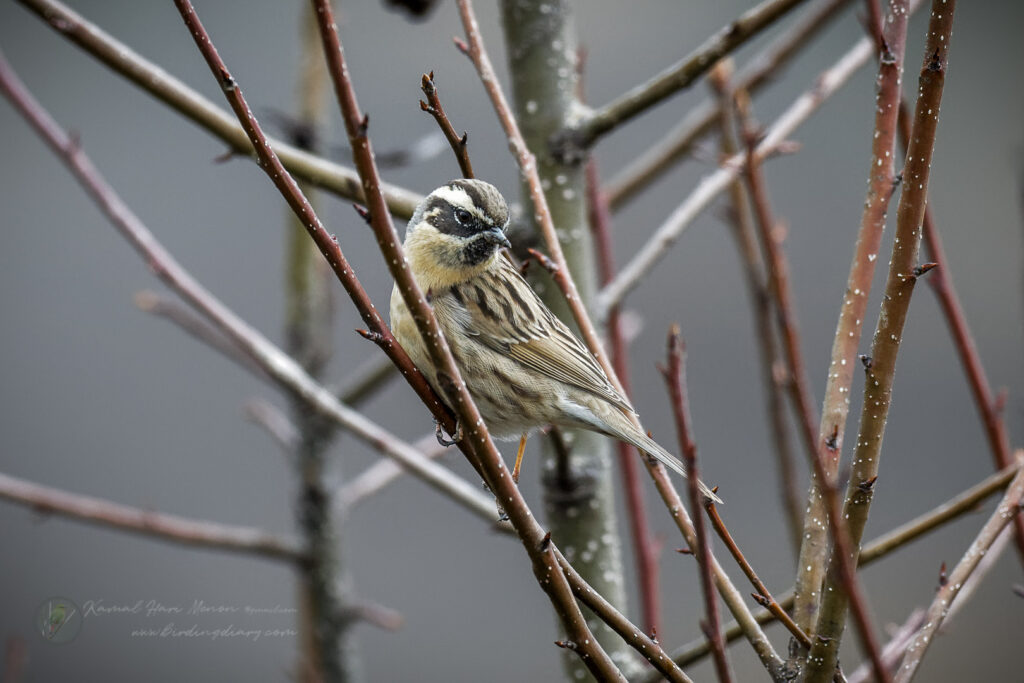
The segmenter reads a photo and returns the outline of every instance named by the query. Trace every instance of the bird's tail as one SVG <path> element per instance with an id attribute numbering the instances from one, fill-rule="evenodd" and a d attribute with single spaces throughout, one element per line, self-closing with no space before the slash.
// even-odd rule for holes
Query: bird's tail
<path id="1" fill-rule="evenodd" d="M 684 477 L 688 476 L 685 467 L 681 461 L 662 447 L 651 438 L 642 433 L 638 434 L 632 431 L 617 433 L 617 437 L 627 442 L 656 459 L 667 467 L 673 470 Z M 706 484 L 698 479 L 697 484 L 702 494 L 714 502 L 719 504 L 723 502 Z"/>

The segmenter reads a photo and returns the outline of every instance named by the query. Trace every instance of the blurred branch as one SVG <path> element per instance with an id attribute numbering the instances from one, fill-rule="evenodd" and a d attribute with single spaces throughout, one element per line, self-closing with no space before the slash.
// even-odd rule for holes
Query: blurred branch
<path id="1" fill-rule="evenodd" d="M 890 16 L 884 41 L 880 47 L 875 115 L 867 192 L 853 257 L 840 309 L 828 370 L 820 422 L 814 442 L 816 452 L 823 461 L 821 471 L 815 473 L 809 489 L 798 566 L 811 568 L 798 574 L 795 618 L 804 629 L 816 628 L 828 552 L 826 531 L 820 523 L 826 513 L 824 496 L 836 496 L 836 479 L 843 447 L 856 359 L 888 208 L 897 183 L 895 175 L 896 127 L 901 90 L 907 26 L 906 1 L 889 3 Z M 855 544 L 861 534 L 851 531 Z"/>
<path id="2" fill-rule="evenodd" d="M 835 571 L 856 557 L 854 549 L 858 545 L 867 521 L 879 468 L 884 433 L 891 403 L 897 357 L 916 279 L 925 272 L 918 260 L 923 216 L 927 198 L 930 171 L 948 58 L 955 0 L 934 0 L 927 33 L 924 62 L 921 68 L 913 129 L 902 175 L 902 191 L 897 212 L 897 224 L 884 294 L 869 358 L 864 364 L 866 376 L 860 423 L 843 513 L 852 544 L 845 552 L 840 548 L 832 550 L 816 631 L 819 637 L 808 658 L 809 683 L 822 683 L 829 680 L 837 660 L 847 607 L 845 594 L 837 586 Z M 831 482 L 819 475 L 819 482 Z"/>
<path id="3" fill-rule="evenodd" d="M 700 493 L 698 484 L 697 447 L 692 434 L 685 374 L 685 349 L 678 325 L 673 325 L 668 333 L 667 354 L 667 363 L 661 370 L 667 387 L 678 434 L 680 453 L 688 474 L 687 484 L 690 506 L 697 546 L 694 550 L 700 571 L 701 586 L 705 604 L 706 621 L 701 623 L 702 630 L 711 643 L 711 651 L 718 680 L 724 683 L 734 680 L 725 650 L 717 601 L 714 590 L 711 566 L 714 559 L 702 509 L 706 506 L 713 506 L 713 502 Z"/>
<path id="4" fill-rule="evenodd" d="M 227 525 L 141 509 L 90 496 L 73 493 L 0 473 L 0 498 L 22 505 L 42 514 L 54 514 L 106 527 L 185 545 L 250 554 L 271 559 L 299 563 L 305 560 L 303 552 L 294 540 L 281 538 L 257 528 Z"/>
<path id="5" fill-rule="evenodd" d="M 420 100 L 420 106 L 423 111 L 429 113 L 435 120 L 450 145 L 459 165 L 464 178 L 475 178 L 467 148 L 468 132 L 459 137 L 444 110 L 434 80 L 434 74 L 432 70 L 429 75 L 425 74 L 421 80 L 421 88 L 427 98 L 426 102 Z"/>
<path id="6" fill-rule="evenodd" d="M 299 430 L 294 422 L 278 408 L 265 399 L 260 398 L 247 401 L 244 407 L 244 413 L 246 418 L 263 429 L 282 450 L 287 455 L 294 456 L 300 443 L 301 438 Z"/>
<path id="7" fill-rule="evenodd" d="M 641 621 L 647 632 L 656 632 L 661 623 L 661 606 L 659 582 L 659 545 L 653 537 L 647 517 L 644 493 L 640 476 L 636 449 L 621 441 L 616 444 L 630 530 L 630 539 L 634 549 L 641 607 Z M 607 205 L 601 192 L 596 158 L 591 157 L 586 164 L 586 189 L 589 221 L 593 236 L 600 281 L 606 284 L 614 275 L 615 270 L 610 218 Z M 606 329 L 614 368 L 627 397 L 632 399 L 628 351 L 619 306 L 609 310 Z"/>
<path id="8" fill-rule="evenodd" d="M 606 105 L 581 118 L 579 122 L 556 136 L 551 142 L 553 154 L 567 163 L 583 161 L 587 150 L 601 137 L 617 127 L 689 85 L 713 66 L 715 62 L 761 32 L 803 0 L 764 0 L 710 37 L 692 53 L 646 82 L 630 90 Z"/>
<path id="9" fill-rule="evenodd" d="M 381 460 L 366 469 L 343 485 L 336 497 L 339 506 L 348 511 L 378 493 L 406 473 L 405 469 L 395 461 L 387 460 Z M 439 445 L 434 434 L 430 434 L 414 442 L 412 447 L 423 454 L 424 459 L 436 460 L 448 451 L 448 447 Z"/>
<path id="10" fill-rule="evenodd" d="M 17 0 L 35 13 L 53 29 L 109 67 L 222 141 L 236 154 L 252 156 L 254 148 L 242 127 L 227 113 L 160 67 L 145 58 L 57 0 Z M 333 163 L 278 140 L 269 140 L 270 144 L 290 172 L 316 186 L 344 198 L 359 202 L 365 201 L 357 174 L 351 169 Z M 408 218 L 423 197 L 404 189 L 388 185 L 383 188 L 391 211 L 401 218 Z"/>
<path id="11" fill-rule="evenodd" d="M 493 521 L 493 504 L 475 488 L 446 469 L 424 459 L 414 449 L 362 415 L 340 403 L 327 389 L 318 384 L 294 361 L 212 295 L 181 266 L 106 182 L 77 143 L 60 128 L 24 87 L 4 59 L 0 58 L 0 88 L 16 108 L 68 169 L 114 226 L 145 261 L 157 276 L 191 306 L 204 315 L 212 326 L 249 356 L 284 389 L 302 398 L 312 407 L 351 431 L 382 453 L 398 461 L 431 486 L 483 518 Z"/>
<path id="12" fill-rule="evenodd" d="M 741 182 L 737 180 L 729 185 L 730 206 L 728 212 L 733 235 L 740 257 L 755 325 L 755 338 L 758 344 L 770 429 L 777 459 L 779 485 L 786 521 L 794 551 L 798 553 L 801 541 L 804 504 L 797 488 L 798 476 L 795 458 L 793 453 L 785 404 L 785 391 L 788 380 L 773 324 L 771 294 L 764 271 L 765 267 L 758 245 L 749 198 Z M 721 60 L 709 75 L 709 81 L 717 96 L 721 146 L 726 159 L 740 151 L 733 100 L 736 94 L 747 94 L 741 89 L 735 89 L 730 85 L 731 59 Z"/>
<path id="13" fill-rule="evenodd" d="M 1021 468 L 1011 483 L 1004 497 L 955 568 L 942 583 L 936 596 L 927 611 L 924 625 L 917 633 L 903 658 L 902 663 L 893 683 L 907 683 L 913 679 L 919 665 L 939 628 L 943 623 L 966 583 L 1006 526 L 1019 515 L 1024 504 L 1024 468 Z"/>
<path id="14" fill-rule="evenodd" d="M 928 512 L 896 528 L 864 546 L 860 554 L 858 567 L 865 567 L 885 557 L 929 532 L 935 530 L 969 512 L 975 511 L 986 498 L 1007 487 L 1018 471 L 1018 466 L 1014 465 L 990 476 L 981 482 Z M 686 666 L 710 654 L 710 643 L 705 639 L 700 639 L 681 647 L 672 654 L 672 658 L 681 666 Z M 790 589 L 777 596 L 776 601 L 780 608 L 788 611 L 792 609 L 794 602 L 794 590 Z M 725 639 L 730 643 L 744 635 L 743 628 L 734 622 L 725 627 Z M 778 618 L 767 608 L 753 616 L 757 624 L 764 625 Z M 640 683 L 654 683 L 650 677 L 644 677 Z"/>
<path id="15" fill-rule="evenodd" d="M 926 614 L 924 608 L 915 608 L 903 624 L 891 632 L 889 642 L 883 647 L 882 658 L 888 671 L 895 672 L 903 655 L 906 651 L 919 628 L 923 625 Z M 847 677 L 846 683 L 870 683 L 874 680 L 873 672 L 869 663 L 863 663 Z"/>
<path id="16" fill-rule="evenodd" d="M 886 683 L 889 677 L 881 661 L 880 650 L 871 624 L 866 597 L 861 590 L 855 569 L 856 561 L 854 554 L 858 542 L 852 542 L 842 517 L 838 492 L 827 475 L 825 458 L 818 448 L 815 425 L 817 421 L 800 344 L 795 308 L 789 282 L 788 263 L 781 245 L 780 226 L 773 217 L 761 164 L 755 154 L 757 133 L 743 105 L 738 103 L 737 107 L 747 144 L 748 154 L 745 177 L 767 267 L 769 281 L 781 329 L 782 345 L 790 378 L 790 389 L 798 424 L 814 474 L 824 485 L 824 511 L 834 550 L 833 557 L 838 559 L 837 572 L 841 580 L 841 589 L 848 595 L 859 637 L 865 653 L 873 663 L 879 683 Z M 821 526 L 821 517 L 811 517 L 810 510 L 805 525 Z M 803 564 L 798 564 L 798 579 L 805 570 Z"/>
<path id="17" fill-rule="evenodd" d="M 662 137 L 651 147 L 640 154 L 606 184 L 605 189 L 610 210 L 616 211 L 660 177 L 691 150 L 695 142 L 715 129 L 720 107 L 714 99 L 706 99 L 690 110 L 678 125 Z M 735 80 L 735 89 L 753 93 L 772 80 L 799 51 L 811 44 L 811 38 L 822 29 L 851 0 L 822 0 L 804 14 L 767 48 L 756 56 L 740 71 Z"/>
<path id="18" fill-rule="evenodd" d="M 618 304 L 653 268 L 664 256 L 686 227 L 723 191 L 738 178 L 746 163 L 745 154 L 737 154 L 723 163 L 719 169 L 704 178 L 689 196 L 673 212 L 620 271 L 613 281 L 603 288 L 598 298 L 596 307 L 599 317 L 603 317 L 611 306 Z M 872 40 L 863 37 L 833 65 L 819 76 L 814 87 L 795 100 L 790 106 L 766 131 L 765 137 L 757 147 L 755 157 L 762 161 L 785 146 L 790 135 L 802 123 L 826 100 L 838 90 L 872 55 Z"/>

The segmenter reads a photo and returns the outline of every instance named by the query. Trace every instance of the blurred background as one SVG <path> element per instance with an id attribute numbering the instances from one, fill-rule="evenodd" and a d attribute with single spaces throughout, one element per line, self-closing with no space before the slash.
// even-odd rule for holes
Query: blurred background
<path id="1" fill-rule="evenodd" d="M 0 101 L 0 316 L 0 472 L 139 507 L 286 533 L 294 531 L 295 482 L 289 463 L 261 430 L 242 419 L 246 400 L 281 397 L 176 328 L 134 308 L 133 294 L 159 284 L 8 104 Z M 0 637 L 24 636 L 29 651 L 25 680 L 290 680 L 298 641 L 288 634 L 256 641 L 132 637 L 132 630 L 166 624 L 294 629 L 294 575 L 276 563 L 127 536 L 0 503 Z M 254 164 L 244 160 L 214 163 L 225 147 L 75 48 L 14 2 L 0 4 L 0 47 L 59 123 L 78 132 L 86 152 L 161 241 L 216 295 L 274 340 L 281 342 L 286 206 Z M 412 478 L 406 478 L 357 510 L 344 527 L 343 557 L 359 594 L 402 612 L 406 623 L 396 634 L 358 627 L 358 655 L 368 680 L 544 681 L 559 673 L 558 628 L 521 549 Z M 627 301 L 644 325 L 631 350 L 636 404 L 648 428 L 671 444 L 674 430 L 658 371 L 669 323 L 679 322 L 688 346 L 690 399 L 705 479 L 722 487 L 727 522 L 768 587 L 779 593 L 792 584 L 794 568 L 778 499 L 749 306 L 737 257 L 719 209 L 706 212 Z M 1021 201 L 1024 162 L 1023 7 L 1017 3 L 961 3 L 958 12 L 929 194 L 953 274 L 992 385 L 1010 389 L 1005 415 L 1013 445 L 1024 438 Z M 874 102 L 873 65 L 864 69 L 794 136 L 803 148 L 766 166 L 775 210 L 789 225 L 788 250 L 808 370 L 818 403 L 864 196 Z M 420 74 L 433 69 L 446 109 L 459 130 L 468 130 L 476 174 L 515 196 L 517 170 L 475 72 L 450 41 L 462 32 L 453 3 L 443 2 L 425 21 L 413 22 L 376 2 L 342 3 L 339 29 L 377 150 L 405 148 L 435 131 L 435 122 L 418 108 Z M 937 505 L 992 472 L 990 453 L 942 317 L 929 287 L 917 288 L 904 338 L 879 482 L 866 537 L 870 538 Z M 687 53 L 751 4 L 750 2 L 575 2 L 580 43 L 587 49 L 586 88 L 590 102 L 604 103 Z M 303 4 L 255 0 L 246 4 L 199 2 L 196 9 L 258 115 L 294 112 Z M 1011 547 L 925 660 L 921 681 L 1010 680 L 1020 673 L 1024 604 L 1010 589 L 1022 580 L 1020 559 Z M 995 504 L 985 506 L 863 572 L 877 621 L 901 623 L 913 607 L 931 602 L 941 563 L 955 564 Z M 71 2 L 77 10 L 222 106 L 223 99 L 171 3 Z M 72 643 L 47 644 L 31 630 L 37 606 L 54 596 L 119 605 L 151 601 L 167 606 L 217 605 L 279 610 L 257 616 L 113 615 L 87 618 Z M 694 562 L 671 551 L 681 543 L 650 488 L 650 518 L 666 549 L 661 561 L 665 618 L 660 640 L 670 648 L 698 637 L 702 608 Z M 712 141 L 614 217 L 618 262 L 623 263 L 714 164 L 716 143 Z M 768 123 L 861 35 L 861 4 L 854 3 L 754 101 L 757 118 Z M 606 178 L 655 141 L 708 92 L 700 82 L 602 141 L 595 151 Z M 346 202 L 325 196 L 322 212 L 378 307 L 386 308 L 392 284 L 369 231 Z M 432 430 L 431 418 L 401 381 L 366 405 L 367 415 L 411 441 Z M 340 382 L 380 352 L 351 331 L 363 325 L 337 286 L 336 349 L 327 377 Z M 424 193 L 459 173 L 446 150 L 431 159 L 385 172 L 387 181 Z M 376 461 L 374 452 L 344 436 L 333 448 L 331 479 L 338 483 Z M 482 31 L 506 85 L 502 36 L 494 2 L 478 2 Z M 906 92 L 915 93 L 926 16 L 911 21 Z M 747 644 L 729 650 L 740 680 L 766 679 Z M 528 464 L 522 485 L 528 501 L 539 510 L 539 468 Z M 445 462 L 475 483 L 477 478 L 454 449 Z M 864 337 L 873 329 L 884 268 L 880 268 Z M 739 65 L 767 41 L 761 37 L 737 53 Z M 336 113 L 327 143 L 345 139 Z M 848 431 L 857 428 L 860 376 Z M 769 632 L 782 651 L 787 636 L 775 625 Z M 711 675 L 706 663 L 691 670 L 698 681 Z M 844 662 L 860 658 L 850 638 Z"/>

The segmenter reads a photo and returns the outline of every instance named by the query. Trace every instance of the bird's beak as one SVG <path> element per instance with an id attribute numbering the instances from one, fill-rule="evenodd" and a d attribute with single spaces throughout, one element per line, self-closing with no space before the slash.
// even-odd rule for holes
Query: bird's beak
<path id="1" fill-rule="evenodd" d="M 489 242 L 511 249 L 511 245 L 509 241 L 501 228 L 494 227 L 480 234 Z"/>

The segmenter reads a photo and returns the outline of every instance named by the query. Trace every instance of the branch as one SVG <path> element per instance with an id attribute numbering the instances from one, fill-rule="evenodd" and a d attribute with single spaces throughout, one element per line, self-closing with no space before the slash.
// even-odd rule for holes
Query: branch
<path id="1" fill-rule="evenodd" d="M 884 41 L 879 49 L 878 86 L 867 192 L 855 249 L 839 314 L 828 370 L 821 417 L 814 444 L 816 451 L 824 460 L 822 474 L 813 478 L 809 491 L 798 567 L 811 567 L 798 575 L 795 615 L 798 623 L 807 630 L 816 624 L 828 549 L 825 531 L 818 522 L 825 514 L 822 487 L 834 488 L 843 444 L 857 354 L 890 199 L 895 189 L 896 126 L 900 99 L 907 26 L 906 1 L 892 4 Z M 854 539 L 859 539 L 859 533 L 852 531 Z"/>
<path id="2" fill-rule="evenodd" d="M 253 423 L 261 427 L 281 449 L 286 455 L 295 456 L 302 438 L 299 430 L 295 423 L 283 412 L 268 401 L 262 398 L 249 400 L 244 407 L 244 413 L 246 418 Z"/>
<path id="3" fill-rule="evenodd" d="M 661 607 L 659 584 L 658 545 L 653 537 L 647 517 L 644 492 L 640 478 L 636 449 L 620 440 L 617 445 L 619 463 L 636 563 L 643 625 L 648 632 L 656 632 L 661 623 Z M 596 159 L 591 157 L 586 166 L 586 185 L 588 217 L 594 239 L 599 275 L 602 284 L 606 283 L 614 276 L 614 261 L 610 218 L 607 205 L 601 193 Z M 628 352 L 619 307 L 614 307 L 608 312 L 607 331 L 614 369 L 628 397 L 632 397 Z"/>
<path id="4" fill-rule="evenodd" d="M 468 152 L 468 132 L 460 136 L 456 133 L 442 106 L 434 80 L 434 74 L 432 70 L 429 75 L 423 74 L 421 82 L 421 88 L 427 98 L 426 102 L 420 100 L 420 106 L 423 111 L 429 113 L 435 120 L 450 145 L 459 165 L 464 178 L 475 178 Z"/>
<path id="5" fill-rule="evenodd" d="M 745 557 L 726 527 L 714 503 L 706 503 L 705 507 L 714 528 L 758 593 L 751 596 L 763 607 L 764 607 L 789 630 L 792 635 L 805 647 L 810 647 L 811 640 L 790 617 L 772 595 L 766 586 L 760 579 Z M 712 642 L 712 650 L 715 648 Z"/>
<path id="6" fill-rule="evenodd" d="M 381 460 L 348 481 L 339 491 L 337 495 L 337 502 L 346 512 L 378 493 L 406 473 L 405 469 L 395 461 L 387 460 Z M 412 447 L 422 453 L 422 457 L 432 460 L 436 460 L 448 451 L 448 447 L 439 445 L 433 433 L 416 441 Z"/>
<path id="7" fill-rule="evenodd" d="M 783 508 L 794 551 L 798 552 L 801 541 L 804 504 L 797 488 L 798 477 L 795 458 L 792 451 L 785 401 L 787 378 L 782 370 L 783 361 L 780 356 L 772 315 L 772 301 L 764 270 L 764 263 L 758 245 L 749 199 L 741 182 L 735 180 L 729 187 L 730 203 L 729 212 L 731 229 L 740 257 L 755 325 L 755 337 L 758 347 L 771 432 L 778 466 L 777 474 Z M 733 89 L 730 83 L 731 59 L 721 61 L 709 75 L 709 81 L 717 97 L 722 151 L 727 158 L 739 152 L 733 101 L 736 94 L 746 95 L 746 91 Z"/>
<path id="8" fill-rule="evenodd" d="M 255 149 L 244 131 L 235 119 L 197 92 L 78 14 L 57 0 L 17 0 L 41 18 L 54 30 L 106 65 L 225 143 L 236 154 L 252 156 Z M 270 139 L 269 143 L 289 171 L 313 185 L 352 201 L 364 203 L 365 199 L 357 174 L 353 170 L 328 161 L 278 140 Z M 408 218 L 423 197 L 405 189 L 388 185 L 383 188 L 390 210 L 400 217 Z"/>
<path id="9" fill-rule="evenodd" d="M 919 78 L 919 94 L 914 117 L 913 131 L 902 176 L 903 186 L 897 213 L 897 223 L 886 286 L 867 368 L 860 427 L 853 458 L 844 514 L 854 548 L 859 543 L 869 512 L 881 456 L 881 448 L 891 401 L 896 362 L 913 289 L 916 282 L 922 222 L 927 196 L 929 176 L 944 83 L 956 0 L 934 0 L 927 33 L 925 55 Z M 828 680 L 836 660 L 847 606 L 843 591 L 835 590 L 836 580 L 833 572 L 836 562 L 856 558 L 852 551 L 846 559 L 833 550 L 816 632 L 828 640 L 818 640 L 807 661 L 815 674 L 809 677 L 810 683 Z"/>
<path id="10" fill-rule="evenodd" d="M 150 267 L 158 277 L 211 323 L 215 329 L 239 347 L 281 386 L 356 435 L 384 454 L 398 461 L 431 486 L 482 517 L 493 521 L 493 504 L 474 487 L 444 468 L 423 459 L 415 450 L 357 412 L 340 403 L 327 389 L 317 383 L 293 360 L 218 300 L 178 263 L 106 182 L 79 146 L 54 121 L 25 88 L 4 59 L 0 55 L 0 89 L 64 164 L 114 226 Z"/>
<path id="11" fill-rule="evenodd" d="M 689 111 L 680 123 L 662 137 L 651 147 L 640 154 L 606 184 L 605 191 L 611 211 L 616 211 L 660 177 L 689 152 L 697 140 L 705 136 L 715 128 L 719 114 L 720 105 L 714 99 L 706 99 Z M 811 8 L 767 48 L 752 59 L 736 77 L 735 89 L 754 93 L 771 80 L 802 49 L 812 44 L 811 37 L 820 31 L 851 0 L 823 0 Z"/>
<path id="12" fill-rule="evenodd" d="M 858 567 L 866 567 L 924 535 L 976 509 L 986 498 L 1005 488 L 1018 472 L 1019 467 L 1015 465 L 990 476 L 981 482 L 928 512 L 896 528 L 864 546 L 860 554 Z M 687 666 L 710 653 L 710 643 L 704 638 L 680 647 L 671 657 L 681 666 Z M 794 589 L 789 589 L 779 595 L 776 601 L 780 608 L 787 611 L 792 609 L 794 602 Z M 744 635 L 743 627 L 735 623 L 730 623 L 725 630 L 726 641 L 731 642 Z M 765 609 L 753 616 L 756 623 L 762 625 L 772 622 L 778 617 L 769 610 Z M 641 683 L 654 683 L 649 677 L 641 679 Z"/>
<path id="13" fill-rule="evenodd" d="M 582 161 L 586 152 L 600 137 L 694 82 L 719 60 L 769 26 L 804 0 L 764 0 L 710 37 L 694 52 L 645 83 L 634 88 L 583 118 L 579 123 L 557 135 L 551 142 L 553 154 L 565 163 Z"/>
<path id="14" fill-rule="evenodd" d="M 687 483 L 697 545 L 695 553 L 700 570 L 701 586 L 705 604 L 706 621 L 701 624 L 706 637 L 710 640 L 713 659 L 718 679 L 724 683 L 734 680 L 726 655 L 716 596 L 714 592 L 711 565 L 714 560 L 701 506 L 713 506 L 713 502 L 701 495 L 698 485 L 697 447 L 692 435 L 685 375 L 685 347 L 677 325 L 673 325 L 668 334 L 667 365 L 661 369 L 668 390 L 678 434 L 680 453 L 689 474 Z"/>
<path id="15" fill-rule="evenodd" d="M 0 497 L 43 514 L 54 514 L 106 527 L 185 545 L 249 554 L 298 564 L 304 560 L 303 552 L 294 540 L 281 538 L 257 528 L 227 525 L 141 509 L 34 483 L 23 479 L 0 473 Z"/>
<path id="16" fill-rule="evenodd" d="M 593 636 L 554 557 L 549 536 L 539 526 L 510 476 L 466 387 L 432 311 L 406 264 L 400 241 L 391 222 L 383 198 L 370 142 L 366 133 L 367 119 L 360 111 L 350 79 L 330 3 L 326 0 L 313 0 L 318 16 L 323 44 L 339 104 L 353 151 L 355 163 L 366 190 L 371 223 L 383 255 L 443 381 L 450 386 L 445 387 L 449 402 L 455 404 L 464 435 L 460 446 L 469 459 L 479 465 L 491 489 L 499 499 L 530 558 L 537 579 L 574 643 L 574 649 L 593 674 L 601 680 L 621 679 L 621 674 Z M 218 65 L 211 60 L 211 67 L 216 75 Z M 176 0 L 182 5 L 188 0 Z M 205 46 L 197 41 L 201 51 Z"/>
<path id="17" fill-rule="evenodd" d="M 893 683 L 908 683 L 914 676 L 919 665 L 938 630 L 954 604 L 963 587 L 1005 527 L 1016 517 L 1020 515 L 1024 499 L 1024 468 L 1021 468 L 1011 483 L 1004 497 L 960 561 L 939 589 L 938 593 L 928 609 L 924 625 L 916 635 L 913 642 L 907 651 Z"/>
<path id="18" fill-rule="evenodd" d="M 614 305 L 621 303 L 626 294 L 633 290 L 663 257 L 685 229 L 706 207 L 740 175 L 746 163 L 744 154 L 738 154 L 723 163 L 719 169 L 704 178 L 689 196 L 673 212 L 610 283 L 603 288 L 597 300 L 596 309 L 600 317 Z M 834 94 L 872 55 L 872 42 L 864 37 L 842 56 L 834 65 L 819 76 L 814 87 L 796 99 L 784 113 L 767 129 L 765 137 L 757 148 L 756 157 L 762 161 L 783 147 L 791 134 L 826 100 Z"/>

